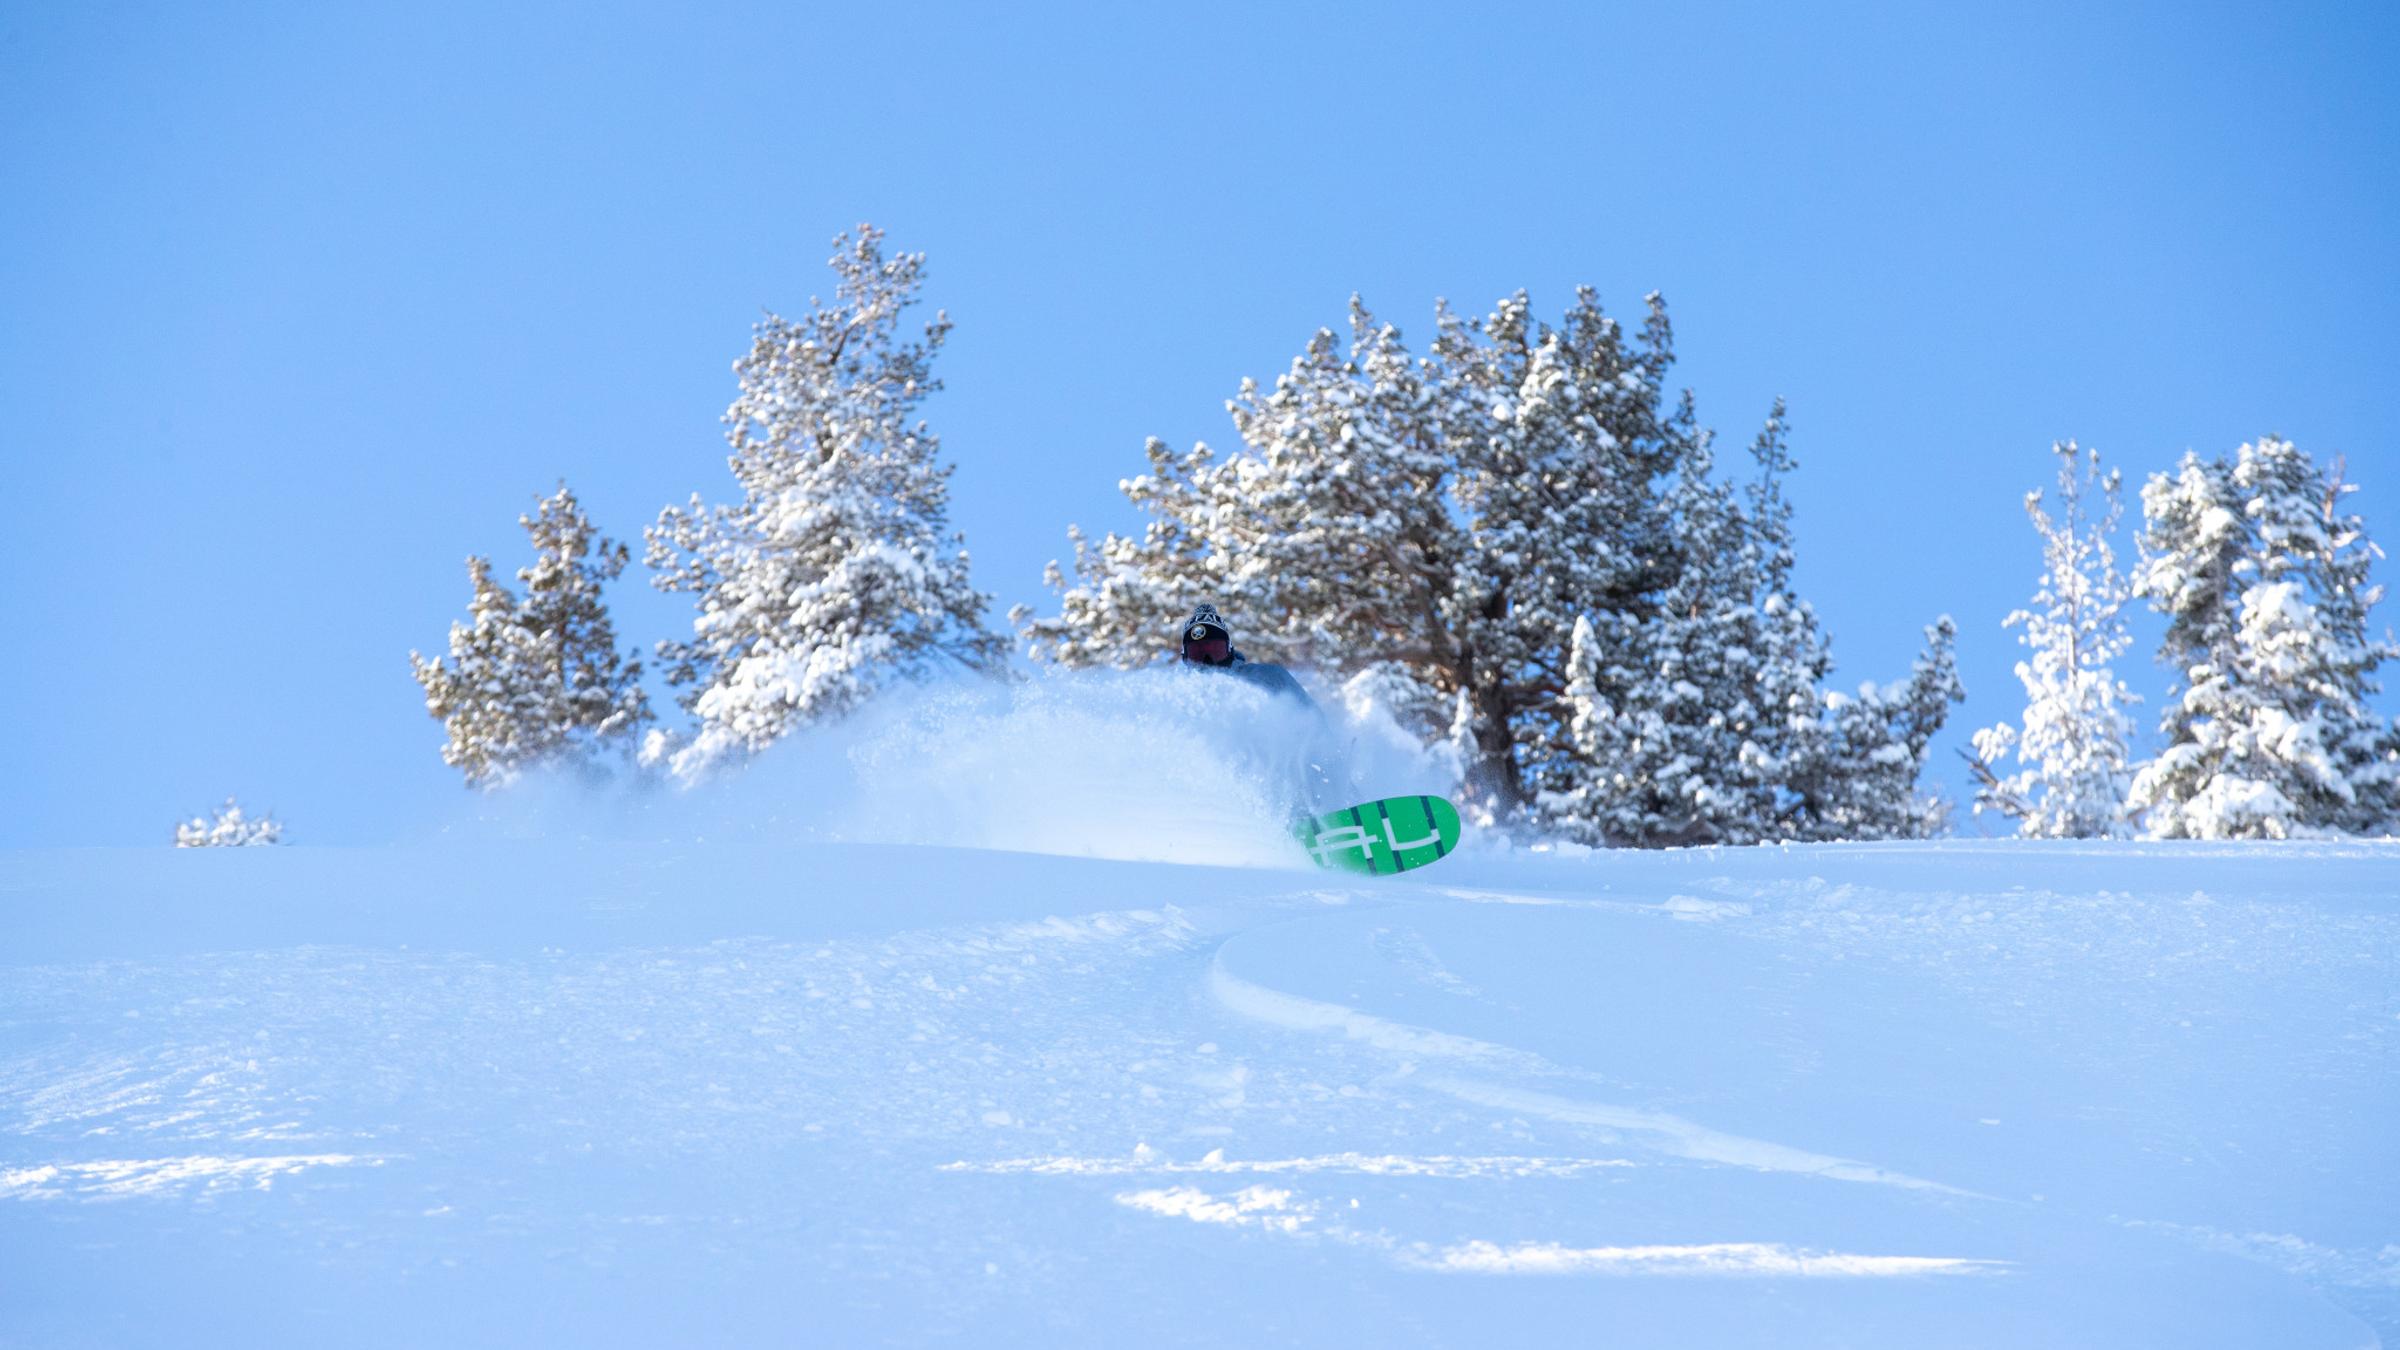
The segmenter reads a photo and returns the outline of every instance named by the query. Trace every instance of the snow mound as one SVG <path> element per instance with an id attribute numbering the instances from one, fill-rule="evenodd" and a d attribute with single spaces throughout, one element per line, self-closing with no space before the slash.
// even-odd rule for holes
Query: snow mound
<path id="1" fill-rule="evenodd" d="M 1781 1344 L 2357 1348 L 2400 1333 L 2400 1181 L 2388 1130 L 2400 1061 L 2400 847 L 1967 844 L 1452 857 L 1423 877 L 1356 878 L 937 847 L 711 840 L 707 845 L 512 843 L 508 848 L 49 851 L 0 856 L 9 940 L 0 956 L 0 1341 L 12 1345 L 1580 1345 L 1592 1332 L 1633 1350 Z M 921 709 L 814 761 L 845 774 L 816 824 L 910 797 L 909 737 L 985 739 L 995 756 L 978 808 L 1039 780 L 1041 735 L 1140 735 L 1159 707 L 1101 716 L 1076 681 Z M 883 821 L 894 834 L 940 831 L 939 816 Z"/>

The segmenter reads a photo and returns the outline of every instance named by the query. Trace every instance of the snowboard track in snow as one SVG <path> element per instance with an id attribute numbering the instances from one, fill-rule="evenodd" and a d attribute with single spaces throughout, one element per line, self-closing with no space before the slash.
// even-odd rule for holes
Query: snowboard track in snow
<path id="1" fill-rule="evenodd" d="M 1846 1159 L 1718 1131 L 1669 1114 L 1570 1098 L 1445 1072 L 1418 1078 L 1426 1086 L 1475 1104 L 1566 1122 L 1625 1132 L 1670 1155 L 1698 1161 L 1979 1198 L 1976 1193 Z M 1227 970 L 1221 949 L 1209 972 L 1209 991 L 1219 1004 L 1241 1015 L 1288 1030 L 1339 1035 L 1375 1047 L 1402 1061 L 1425 1058 L 1520 1069 L 1531 1073 L 1558 1072 L 1530 1053 L 1482 1041 L 1397 1023 L 1352 1009 L 1267 989 Z"/>

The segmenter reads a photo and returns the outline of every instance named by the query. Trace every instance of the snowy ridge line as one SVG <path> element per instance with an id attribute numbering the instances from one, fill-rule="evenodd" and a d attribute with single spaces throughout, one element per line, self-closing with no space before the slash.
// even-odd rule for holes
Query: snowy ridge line
<path id="1" fill-rule="evenodd" d="M 1293 1192 L 1253 1185 L 1221 1199 L 1191 1186 L 1121 1193 L 1113 1197 L 1117 1204 L 1165 1217 L 1180 1217 L 1196 1222 L 1236 1227 L 1253 1227 L 1296 1236 L 1318 1217 L 1317 1205 L 1307 1202 L 1293 1203 Z M 1366 1237 L 1337 1227 L 1320 1230 L 1321 1234 L 1336 1240 L 1359 1241 Z"/>
<path id="2" fill-rule="evenodd" d="M 1075 943 L 1110 940 L 1138 934 L 1155 934 L 1174 939 L 1189 937 L 1199 931 L 1182 910 L 1171 904 L 1152 909 L 1097 911 L 1072 917 L 1050 915 L 1038 920 L 1005 922 L 978 927 L 963 939 L 952 938 L 961 950 L 984 951 L 996 944 L 1010 946 L 1040 942 L 1062 942 Z M 939 928 L 925 931 L 944 933 Z"/>
<path id="3" fill-rule="evenodd" d="M 1750 904 L 1721 899 L 1711 899 L 1678 893 L 1661 902 L 1555 897 L 1492 889 L 1450 887 L 1439 892 L 1444 896 L 1472 903 L 1601 910 L 1661 916 L 1686 921 L 1714 921 L 1748 916 L 1754 912 Z"/>
<path id="4" fill-rule="evenodd" d="M 919 958 L 930 955 L 977 957 L 1016 955 L 1047 948 L 1108 943 L 1138 944 L 1156 942 L 1178 947 L 1209 931 L 1188 912 L 1170 903 L 1151 908 L 1103 909 L 1048 914 L 1039 918 L 998 920 L 961 924 L 933 924 L 877 934 L 857 934 L 828 938 L 744 937 L 658 948 L 658 953 L 704 953 L 751 944 L 794 951 L 809 950 L 821 957 L 851 949 L 907 954 Z"/>
<path id="5" fill-rule="evenodd" d="M 1308 886 L 1285 891 L 1271 891 L 1246 899 L 1237 911 L 1226 906 L 1205 904 L 1189 909 L 1170 902 L 1144 908 L 1080 910 L 1033 919 L 1002 920 L 970 925 L 933 925 L 883 934 L 883 941 L 928 940 L 946 950 L 979 953 L 996 949 L 1015 950 L 1035 944 L 1083 943 L 1131 938 L 1155 938 L 1174 942 L 1250 929 L 1256 922 L 1249 911 L 1305 906 L 1311 909 L 1348 905 L 1371 895 L 1363 888 Z M 810 945 L 810 940 L 797 940 L 795 945 Z"/>
<path id="6" fill-rule="evenodd" d="M 0 1064 L 0 1120 L 16 1117 L 4 1128 L 12 1134 L 31 1135 L 64 1128 L 88 1135 L 106 1135 L 137 1118 L 145 1130 L 184 1125 L 184 1138 L 288 1142 L 308 1136 L 291 1116 L 296 1108 L 264 1093 L 257 1059 L 213 1046 L 165 1049 L 146 1057 L 117 1054 L 79 1063 L 60 1051 Z M 93 1125 L 114 1116 L 116 1124 Z"/>
<path id="7" fill-rule="evenodd" d="M 1395 1054 L 1481 1061 L 1539 1061 L 1524 1052 L 1476 1039 L 1387 1021 L 1340 1005 L 1324 1003 L 1268 989 L 1238 977 L 1224 968 L 1221 949 L 1211 963 L 1208 979 L 1210 995 L 1230 1011 L 1276 1026 L 1302 1031 L 1337 1031 L 1346 1037 Z"/>
<path id="8" fill-rule="evenodd" d="M 2238 1233 L 2201 1225 L 2188 1225 L 2162 1221 L 2117 1219 L 2123 1227 L 2160 1233 L 2202 1249 L 2246 1259 L 2300 1278 L 2344 1287 L 2374 1289 L 2400 1289 L 2400 1243 L 2385 1243 L 2378 1249 L 2339 1249 L 2312 1242 L 2295 1235 L 2254 1231 Z"/>
<path id="9" fill-rule="evenodd" d="M 387 1159 L 343 1154 L 320 1154 L 238 1158 L 206 1155 L 136 1160 L 130 1159 L 36 1165 L 22 1168 L 0 1168 L 0 1198 L 51 1199 L 72 1195 L 98 1199 L 167 1195 L 191 1186 L 210 1193 L 236 1189 L 269 1190 L 277 1178 L 291 1176 L 313 1167 L 361 1165 L 380 1168 Z"/>
<path id="10" fill-rule="evenodd" d="M 1426 1085 L 1475 1104 L 1561 1121 L 1639 1132 L 1654 1136 L 1662 1151 L 1699 1161 L 1723 1163 L 1764 1171 L 1795 1173 L 1851 1182 L 1871 1183 L 1984 1199 L 1992 1197 L 1843 1158 L 1721 1132 L 1669 1114 L 1577 1100 L 1529 1090 L 1509 1088 L 1451 1077 L 1421 1079 Z"/>
<path id="11" fill-rule="evenodd" d="M 1573 898 L 1485 888 L 1441 887 L 1436 892 L 1441 896 L 1471 903 L 1517 905 L 1533 907 L 1623 911 L 1634 912 L 1654 908 L 1637 902 L 1583 897 Z"/>
<path id="12" fill-rule="evenodd" d="M 1227 1159 L 1220 1148 L 1195 1161 L 1175 1162 L 1160 1156 L 1144 1144 L 1122 1159 L 1052 1156 L 984 1162 L 957 1162 L 940 1165 L 938 1171 L 982 1174 L 1071 1175 L 1107 1176 L 1165 1174 L 1241 1174 L 1330 1173 L 1451 1179 L 1516 1178 L 1572 1178 L 1597 1170 L 1640 1166 L 1630 1160 L 1517 1156 L 1369 1155 L 1352 1152 L 1283 1159 Z"/>
<path id="13" fill-rule="evenodd" d="M 1989 1197 L 1852 1160 L 1717 1131 L 1670 1114 L 1578 1100 L 1451 1076 L 1434 1076 L 1417 1081 L 1465 1101 L 1524 1114 L 1642 1134 L 1662 1152 L 1694 1160 L 1980 1198 Z M 1285 1029 L 1335 1032 L 1393 1054 L 1548 1068 L 1536 1055 L 1479 1040 L 1403 1025 L 1341 1006 L 1282 993 L 1251 983 L 1225 969 L 1221 950 L 1208 975 L 1210 993 L 1227 1010 Z"/>
<path id="14" fill-rule="evenodd" d="M 1553 1276 L 1795 1278 L 1881 1278 L 2000 1273 L 2013 1263 L 1988 1259 L 1878 1255 L 1811 1250 L 1764 1243 L 1657 1244 L 1577 1248 L 1551 1242 L 1523 1242 L 1505 1246 L 1480 1239 L 1437 1247 L 1423 1242 L 1404 1244 L 1383 1231 L 1361 1230 L 1323 1221 L 1323 1205 L 1284 1189 L 1256 1184 L 1220 1197 L 1191 1185 L 1123 1192 L 1112 1197 L 1118 1205 L 1154 1215 L 1223 1227 L 1322 1240 L 1385 1251 L 1400 1268 L 1436 1274 Z"/>
<path id="15" fill-rule="evenodd" d="M 1446 1273 L 1532 1275 L 1613 1275 L 1795 1277 L 1903 1277 L 1946 1274 L 1995 1274 L 2011 1266 L 2010 1262 L 1986 1259 L 1869 1255 L 1796 1249 L 1779 1244 L 1731 1243 L 1570 1248 L 1553 1243 L 1520 1243 L 1505 1247 L 1486 1241 L 1474 1241 L 1407 1258 L 1407 1264 Z"/>

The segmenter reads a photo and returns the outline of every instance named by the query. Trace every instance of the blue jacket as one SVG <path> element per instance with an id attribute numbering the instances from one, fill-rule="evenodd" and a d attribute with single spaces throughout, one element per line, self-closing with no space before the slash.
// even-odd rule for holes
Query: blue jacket
<path id="1" fill-rule="evenodd" d="M 1274 694 L 1289 695 L 1314 712 L 1318 709 L 1314 701 L 1291 673 L 1280 665 L 1252 662 L 1234 649 L 1229 666 L 1213 668 L 1230 673 Z"/>

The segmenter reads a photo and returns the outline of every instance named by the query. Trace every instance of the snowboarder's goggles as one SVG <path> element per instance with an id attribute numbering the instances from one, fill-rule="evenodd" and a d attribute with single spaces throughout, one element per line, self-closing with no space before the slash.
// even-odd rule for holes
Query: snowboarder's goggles
<path id="1" fill-rule="evenodd" d="M 1185 631 L 1182 646 L 1182 656 L 1185 661 L 1209 665 L 1224 665 L 1230 660 L 1231 649 L 1229 635 L 1202 625 L 1195 625 Z"/>

